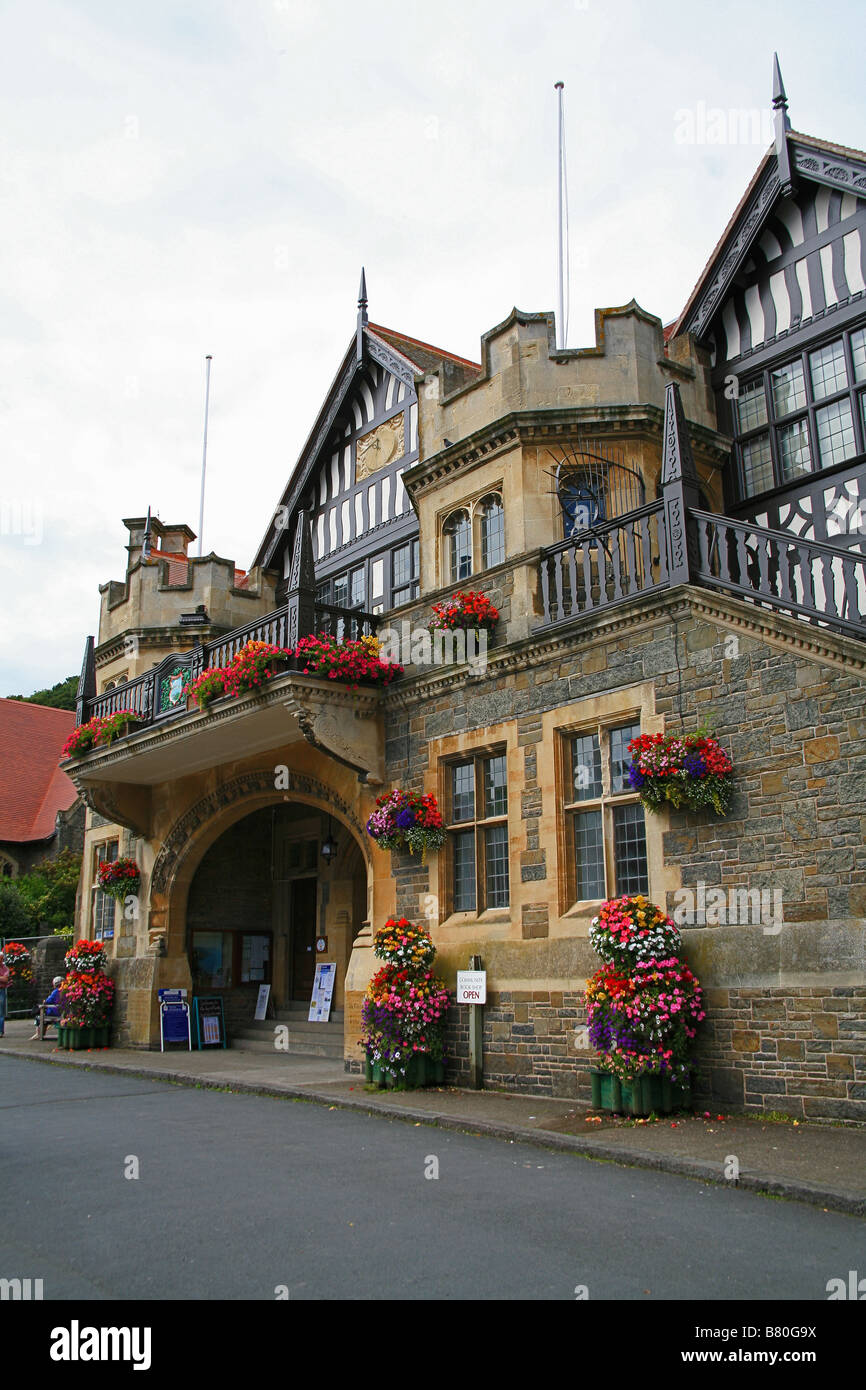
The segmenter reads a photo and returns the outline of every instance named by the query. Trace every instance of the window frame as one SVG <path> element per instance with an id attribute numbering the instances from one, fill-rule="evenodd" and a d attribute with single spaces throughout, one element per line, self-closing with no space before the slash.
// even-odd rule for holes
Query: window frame
<path id="1" fill-rule="evenodd" d="M 740 390 L 743 394 L 760 382 L 763 388 L 766 422 L 743 429 L 739 417 L 739 396 L 729 401 L 734 448 L 735 476 L 738 502 L 747 502 L 855 462 L 866 450 L 866 372 L 859 381 L 856 377 L 852 339 L 866 332 L 866 323 L 858 323 L 850 327 L 835 331 L 804 345 L 799 352 L 780 361 L 773 361 L 752 376 L 743 370 Z M 821 456 L 818 415 L 829 407 L 847 402 L 849 408 L 853 435 L 853 450 L 846 457 L 824 464 Z M 812 356 L 841 343 L 847 381 L 844 387 L 816 397 L 812 375 Z M 781 436 L 795 426 L 805 424 L 811 468 L 784 478 Z M 805 401 L 784 415 L 777 412 L 772 376 L 783 368 L 799 366 L 805 397 Z M 772 485 L 753 492 L 748 489 L 744 461 L 744 447 L 759 442 L 765 435 L 768 439 Z"/>
<path id="2" fill-rule="evenodd" d="M 508 555 L 506 513 L 503 484 L 498 482 L 488 486 L 472 498 L 463 500 L 449 507 L 447 511 L 440 514 L 438 530 L 439 540 L 440 581 L 442 586 L 465 584 L 470 579 L 492 570 L 505 563 Z M 502 558 L 485 564 L 482 518 L 482 509 L 494 500 L 498 501 L 502 517 Z M 467 574 L 462 576 L 452 574 L 452 532 L 448 528 L 451 521 L 462 514 L 468 518 L 468 530 L 470 567 Z"/>
<path id="3" fill-rule="evenodd" d="M 558 757 L 561 793 L 558 799 L 562 820 L 563 863 L 565 867 L 561 915 L 584 914 L 588 908 L 595 908 L 608 899 L 622 895 L 619 885 L 621 869 L 616 856 L 617 823 L 616 810 L 641 804 L 639 795 L 630 789 L 614 791 L 612 787 L 612 753 L 611 736 L 616 730 L 632 728 L 632 738 L 642 731 L 640 711 L 625 710 L 560 730 Z M 604 897 L 586 898 L 578 896 L 578 868 L 575 841 L 575 829 L 578 816 L 594 812 L 601 814 Z M 601 791 L 596 794 L 577 799 L 574 794 L 573 747 L 575 739 L 593 737 L 598 741 Z M 651 898 L 651 877 L 646 812 L 642 807 L 646 886 L 629 890 L 630 894 L 641 892 Z"/>
<path id="4" fill-rule="evenodd" d="M 445 810 L 443 818 L 446 830 L 444 877 L 445 916 L 469 920 L 509 919 L 513 908 L 514 881 L 511 860 L 509 785 L 509 752 L 507 744 L 498 742 L 493 745 L 465 750 L 442 759 L 440 763 L 440 801 Z M 469 833 L 473 835 L 475 907 L 458 907 L 455 880 L 455 837 Z M 506 902 L 489 905 L 487 831 L 505 828 Z M 478 814 L 486 811 L 485 792 L 485 766 L 494 759 L 502 759 L 504 766 L 505 810 L 495 815 Z M 471 764 L 473 769 L 473 815 L 458 821 L 454 819 L 453 789 L 455 769 Z"/>
<path id="5" fill-rule="evenodd" d="M 120 856 L 120 843 L 118 837 L 112 837 L 92 845 L 92 871 L 90 917 L 90 940 L 104 943 L 114 940 L 117 924 L 117 909 L 120 905 L 117 899 L 103 890 L 98 883 L 99 862 L 115 862 Z M 116 851 L 110 858 L 107 852 L 110 846 Z M 100 913 L 104 916 L 105 920 L 100 920 Z"/>

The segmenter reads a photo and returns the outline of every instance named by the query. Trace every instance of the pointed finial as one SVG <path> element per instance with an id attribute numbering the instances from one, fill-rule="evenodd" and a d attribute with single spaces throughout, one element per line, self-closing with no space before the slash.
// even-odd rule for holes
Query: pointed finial
<path id="1" fill-rule="evenodd" d="M 787 98 L 781 73 L 778 54 L 774 52 L 773 71 L 773 105 L 774 109 L 782 109 L 787 110 Z"/>
<path id="2" fill-rule="evenodd" d="M 773 72 L 773 102 L 775 134 L 775 149 L 781 192 L 787 197 L 793 190 L 794 182 L 787 142 L 787 135 L 791 128 L 788 112 L 788 104 L 777 52 L 774 53 Z"/>
<path id="3" fill-rule="evenodd" d="M 367 307 L 368 303 L 365 270 L 362 266 L 358 303 L 358 313 L 356 337 L 356 362 L 359 367 L 363 361 L 363 332 L 368 323 Z"/>
<path id="4" fill-rule="evenodd" d="M 147 563 L 151 562 L 152 541 L 151 514 L 151 509 L 148 505 L 146 524 L 142 544 L 141 559 L 143 563 Z"/>

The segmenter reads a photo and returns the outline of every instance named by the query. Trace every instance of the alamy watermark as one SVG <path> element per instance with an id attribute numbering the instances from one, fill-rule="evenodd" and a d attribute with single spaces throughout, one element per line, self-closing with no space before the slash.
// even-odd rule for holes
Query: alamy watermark
<path id="1" fill-rule="evenodd" d="M 387 627 L 379 630 L 376 635 L 380 645 L 379 660 L 397 662 L 404 666 L 443 666 L 468 663 L 474 674 L 483 674 L 487 669 L 488 633 L 487 628 L 455 629 L 435 629 L 431 632 L 427 627 L 414 627 L 405 619 L 398 628 Z"/>
<path id="2" fill-rule="evenodd" d="M 708 106 L 704 101 L 699 101 L 694 108 L 679 108 L 674 114 L 675 127 L 674 139 L 677 144 L 700 145 L 759 145 L 763 147 L 773 143 L 775 131 L 772 111 L 766 108 L 724 108 Z"/>
<path id="3" fill-rule="evenodd" d="M 778 935 L 783 925 L 783 897 L 781 889 L 731 887 L 727 890 L 700 882 L 693 888 L 682 888 L 673 892 L 674 907 L 670 915 L 677 926 L 696 926 L 743 925 L 760 926 L 765 935 Z"/>

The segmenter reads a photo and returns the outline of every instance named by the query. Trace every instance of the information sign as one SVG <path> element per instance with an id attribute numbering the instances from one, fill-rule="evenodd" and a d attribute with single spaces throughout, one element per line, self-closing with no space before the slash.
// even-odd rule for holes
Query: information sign
<path id="1" fill-rule="evenodd" d="M 317 964 L 308 1021 L 322 1021 L 327 1022 L 329 1018 L 336 975 L 336 962 Z"/>
<path id="2" fill-rule="evenodd" d="M 457 971 L 457 1002 L 464 1004 L 486 1004 L 486 971 Z"/>
<path id="3" fill-rule="evenodd" d="M 197 1049 L 207 1046 L 219 1046 L 226 1047 L 225 1023 L 222 998 L 217 996 L 194 997 L 193 1004 L 194 1027 Z"/>
<path id="4" fill-rule="evenodd" d="M 259 987 L 254 1019 L 258 1021 L 262 1021 L 266 1019 L 271 986 L 267 983 Z"/>

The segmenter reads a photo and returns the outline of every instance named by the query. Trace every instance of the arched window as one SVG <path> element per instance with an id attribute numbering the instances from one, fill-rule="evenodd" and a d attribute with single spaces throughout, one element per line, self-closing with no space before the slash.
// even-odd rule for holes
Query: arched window
<path id="1" fill-rule="evenodd" d="M 505 562 L 504 511 L 501 497 L 497 494 L 490 494 L 479 503 L 478 508 L 480 540 L 481 568 L 485 570 Z"/>
<path id="2" fill-rule="evenodd" d="M 459 582 L 469 577 L 472 571 L 472 534 L 470 517 L 467 511 L 461 510 L 452 514 L 446 521 L 443 529 L 445 538 L 446 566 L 450 582 Z"/>

